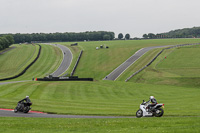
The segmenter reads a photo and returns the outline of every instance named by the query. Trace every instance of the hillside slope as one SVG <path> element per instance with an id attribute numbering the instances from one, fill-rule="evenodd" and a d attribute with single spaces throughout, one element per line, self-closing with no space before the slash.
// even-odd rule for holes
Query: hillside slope
<path id="1" fill-rule="evenodd" d="M 83 54 L 81 58 L 80 62 L 75 73 L 75 75 L 79 76 L 80 77 L 90 77 L 95 79 L 96 80 L 101 80 L 131 56 L 137 51 L 142 48 L 147 47 L 155 46 L 172 45 L 182 44 L 191 43 L 196 43 L 200 42 L 200 40 L 198 39 L 157 39 L 153 40 L 140 40 L 112 41 L 84 42 L 79 42 L 77 46 L 83 50 Z M 96 50 L 96 47 L 100 47 L 100 45 L 103 45 L 104 47 L 103 49 Z M 70 43 L 71 42 L 67 43 L 60 43 L 62 44 L 69 45 Z M 107 46 L 110 48 L 106 49 L 105 48 L 105 46 Z M 129 73 L 129 71 L 125 71 L 125 73 Z M 150 61 L 150 59 L 149 58 L 146 62 Z"/>
<path id="2" fill-rule="evenodd" d="M 183 86 L 199 86 L 200 84 L 200 64 L 199 59 L 200 55 L 199 50 L 200 52 L 200 45 L 195 45 L 197 46 L 186 46 L 172 49 L 166 50 L 155 60 L 155 62 L 143 71 L 131 79 L 131 81 L 136 82 L 144 83 L 159 84 L 165 84 Z"/>
<path id="3" fill-rule="evenodd" d="M 0 55 L 0 79 L 10 77 L 18 74 L 19 73 L 35 59 L 37 55 L 39 50 L 39 46 L 35 45 L 14 45 L 12 46 L 17 48 L 8 51 L 3 54 Z"/>
<path id="4" fill-rule="evenodd" d="M 28 65 L 34 60 L 38 53 L 39 47 L 40 46 L 34 45 L 14 45 L 18 48 L 16 48 L 2 55 L 0 55 L 0 63 L 2 64 L 0 67 L 0 73 L 2 78 L 4 78 L 16 75 L 19 73 Z M 36 62 L 26 71 L 26 73 L 19 77 L 12 80 L 18 80 L 16 81 L 23 80 L 31 80 L 34 76 L 34 78 L 47 76 L 49 74 L 53 73 L 59 66 L 62 60 L 62 51 L 58 48 L 54 46 L 41 44 L 41 52 L 40 56 Z"/>

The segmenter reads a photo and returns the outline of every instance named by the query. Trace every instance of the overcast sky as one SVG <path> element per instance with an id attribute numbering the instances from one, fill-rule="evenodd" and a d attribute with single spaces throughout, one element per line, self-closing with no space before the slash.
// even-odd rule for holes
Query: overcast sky
<path id="1" fill-rule="evenodd" d="M 190 28 L 196 26 L 200 26 L 200 19 L 199 15 L 200 11 L 200 0 L 0 0 L 0 33 L 36 33 L 44 32 L 42 33 L 65 32 L 73 32 L 96 31 L 111 31 L 115 32 L 116 36 L 120 33 L 124 34 L 129 33 L 133 37 L 141 37 L 145 33 L 158 33 L 167 32 L 171 30 L 183 28 Z"/>

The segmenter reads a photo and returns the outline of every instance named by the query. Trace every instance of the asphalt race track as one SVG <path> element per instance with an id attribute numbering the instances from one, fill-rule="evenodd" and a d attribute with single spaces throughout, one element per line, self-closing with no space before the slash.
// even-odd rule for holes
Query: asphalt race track
<path id="1" fill-rule="evenodd" d="M 30 80 L 26 80 L 22 81 L 17 81 L 5 82 L 0 82 L 0 85 L 9 84 L 14 83 L 25 82 L 32 81 Z"/>
<path id="2" fill-rule="evenodd" d="M 53 77 L 58 77 L 64 73 L 69 67 L 72 61 L 73 56 L 70 50 L 70 49 L 65 46 L 58 44 L 50 44 L 58 47 L 62 50 L 63 56 L 63 60 L 61 64 L 57 70 L 51 74 Z"/>
<path id="3" fill-rule="evenodd" d="M 125 116 L 93 116 L 77 115 L 64 115 L 52 114 L 48 114 L 39 112 L 38 114 L 38 112 L 34 112 L 24 113 L 20 112 L 14 113 L 14 111 L 2 110 L 0 108 L 0 117 L 32 117 L 47 118 L 135 118 L 137 117 Z"/>
<path id="4" fill-rule="evenodd" d="M 151 47 L 143 48 L 139 50 L 133 55 L 129 58 L 127 60 L 114 70 L 108 75 L 103 79 L 106 80 L 115 80 L 129 67 L 143 55 L 150 50 L 157 48 L 167 47 L 171 46 L 169 45 L 165 46 L 155 46 Z"/>

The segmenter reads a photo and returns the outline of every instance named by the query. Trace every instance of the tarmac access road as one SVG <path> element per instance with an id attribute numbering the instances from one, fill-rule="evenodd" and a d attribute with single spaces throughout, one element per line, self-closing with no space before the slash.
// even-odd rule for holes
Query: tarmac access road
<path id="1" fill-rule="evenodd" d="M 53 77 L 58 77 L 62 75 L 66 70 L 67 72 L 67 70 L 71 64 L 73 56 L 71 51 L 70 50 L 70 49 L 65 46 L 58 44 L 48 44 L 51 45 L 55 46 L 61 49 L 63 54 L 63 59 L 61 64 L 57 70 L 51 74 Z"/>
<path id="2" fill-rule="evenodd" d="M 147 52 L 153 49 L 167 47 L 171 46 L 173 45 L 169 45 L 165 46 L 155 46 L 151 47 L 143 48 L 139 50 L 133 55 L 129 58 L 123 63 L 114 70 L 108 75 L 102 80 L 113 80 L 113 81 L 117 79 L 120 75 L 134 63 Z"/>
<path id="3" fill-rule="evenodd" d="M 14 113 L 14 111 L 12 110 L 3 110 L 5 109 L 1 110 L 0 108 L 0 117 L 31 117 L 46 118 L 137 118 L 133 116 L 94 116 L 78 115 L 62 115 L 54 114 L 50 114 L 39 112 L 30 111 L 29 113 L 24 113 L 20 112 Z"/>

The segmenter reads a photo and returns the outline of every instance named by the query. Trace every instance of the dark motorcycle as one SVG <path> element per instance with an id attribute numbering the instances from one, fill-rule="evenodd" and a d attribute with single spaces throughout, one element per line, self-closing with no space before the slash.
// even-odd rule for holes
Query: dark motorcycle
<path id="1" fill-rule="evenodd" d="M 31 107 L 32 103 L 18 102 L 18 103 L 15 109 L 14 110 L 15 113 L 19 112 L 28 113 L 31 108 L 30 105 Z"/>

